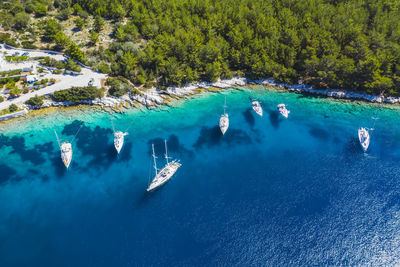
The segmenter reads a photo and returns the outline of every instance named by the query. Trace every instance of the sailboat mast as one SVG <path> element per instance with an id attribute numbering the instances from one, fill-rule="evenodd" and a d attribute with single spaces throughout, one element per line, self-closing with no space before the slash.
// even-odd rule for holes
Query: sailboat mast
<path id="1" fill-rule="evenodd" d="M 114 134 L 115 133 L 115 129 L 112 117 L 110 114 L 110 118 L 113 129 Z"/>
<path id="2" fill-rule="evenodd" d="M 168 160 L 167 147 L 167 141 L 165 140 L 164 139 L 165 143 L 165 156 L 167 164 L 168 164 Z"/>
<path id="3" fill-rule="evenodd" d="M 156 164 L 156 158 L 154 150 L 154 144 L 152 144 L 152 150 L 153 154 L 152 154 L 154 162 L 154 165 L 156 176 L 158 175 L 158 172 Z"/>
<path id="4" fill-rule="evenodd" d="M 224 110 L 224 115 L 226 115 L 226 95 L 225 97 Z"/>
<path id="5" fill-rule="evenodd" d="M 54 132 L 56 136 L 59 147 L 61 148 L 61 145 L 60 140 L 56 131 L 54 129 Z"/>

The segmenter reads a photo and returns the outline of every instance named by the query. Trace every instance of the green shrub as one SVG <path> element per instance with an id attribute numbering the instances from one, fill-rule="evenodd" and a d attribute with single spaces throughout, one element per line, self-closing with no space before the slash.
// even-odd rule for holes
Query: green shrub
<path id="1" fill-rule="evenodd" d="M 41 83 L 43 85 L 48 83 L 48 79 L 46 78 L 47 79 L 43 79 L 40 81 L 40 85 Z"/>
<path id="2" fill-rule="evenodd" d="M 96 87 L 92 86 L 89 86 L 85 87 L 72 87 L 71 89 L 67 89 L 55 92 L 54 92 L 53 96 L 54 100 L 64 102 L 64 101 L 77 102 L 88 100 L 92 100 L 96 98 L 100 98 L 104 96 L 104 89 L 97 89 Z"/>
<path id="3" fill-rule="evenodd" d="M 130 92 L 133 87 L 133 86 L 130 85 L 127 79 L 123 78 L 113 78 L 109 77 L 106 82 L 106 85 L 110 86 L 108 93 L 113 96 L 119 97 L 129 92 Z"/>
<path id="4" fill-rule="evenodd" d="M 37 49 L 37 46 L 34 45 L 33 42 L 29 41 L 22 41 L 21 43 L 23 48 L 28 49 Z"/>
<path id="5" fill-rule="evenodd" d="M 46 5 L 39 2 L 39 3 L 36 4 L 34 11 L 36 16 L 38 17 L 42 17 L 46 15 L 47 13 L 47 7 Z"/>
<path id="6" fill-rule="evenodd" d="M 19 12 L 21 13 L 16 14 L 14 20 L 15 18 L 15 26 L 14 24 L 15 29 L 20 30 L 26 29 L 29 24 L 30 18 L 30 16 L 24 12 Z"/>
<path id="7" fill-rule="evenodd" d="M 11 104 L 9 107 L 9 112 L 12 112 L 10 113 L 15 112 L 18 110 L 18 106 L 14 104 Z"/>
<path id="8" fill-rule="evenodd" d="M 37 96 L 31 98 L 25 102 L 27 104 L 33 106 L 39 106 L 43 105 L 44 101 L 43 100 L 43 96 L 39 96 L 35 95 Z"/>
<path id="9" fill-rule="evenodd" d="M 16 88 L 12 88 L 10 91 L 10 95 L 13 97 L 15 97 L 20 95 L 24 92 L 20 89 L 15 87 Z"/>
<path id="10" fill-rule="evenodd" d="M 81 70 L 81 68 L 75 61 L 71 60 L 71 59 L 66 62 L 58 61 L 52 58 L 48 57 L 44 58 L 45 59 L 40 60 L 40 63 L 45 66 L 54 67 L 54 68 L 70 70 L 78 72 L 82 71 Z M 58 74 L 59 74 L 62 72 L 56 73 L 54 71 L 53 69 L 53 73 Z"/>
<path id="11" fill-rule="evenodd" d="M 101 72 L 102 73 L 106 74 L 110 73 L 110 68 L 108 64 L 102 63 L 97 66 L 97 71 Z"/>
<path id="12" fill-rule="evenodd" d="M 80 12 L 82 11 L 82 7 L 77 3 L 75 3 L 72 7 L 75 15 L 79 14 L 77 13 Z"/>
<path id="13" fill-rule="evenodd" d="M 0 102 L 3 102 L 4 101 L 4 97 L 2 96 L 0 96 Z"/>
<path id="14" fill-rule="evenodd" d="M 58 19 L 62 21 L 67 20 L 70 16 L 72 12 L 70 8 L 67 8 L 60 10 L 57 16 L 55 17 Z"/>
<path id="15" fill-rule="evenodd" d="M 77 12 L 77 15 L 81 18 L 86 20 L 89 16 L 88 12 L 84 10 L 81 10 Z"/>
<path id="16" fill-rule="evenodd" d="M 79 28 L 77 29 L 82 30 L 84 26 L 85 22 L 81 17 L 77 17 L 74 21 L 76 28 Z"/>
<path id="17" fill-rule="evenodd" d="M 21 62 L 29 60 L 29 56 L 6 56 L 6 60 L 10 62 Z"/>

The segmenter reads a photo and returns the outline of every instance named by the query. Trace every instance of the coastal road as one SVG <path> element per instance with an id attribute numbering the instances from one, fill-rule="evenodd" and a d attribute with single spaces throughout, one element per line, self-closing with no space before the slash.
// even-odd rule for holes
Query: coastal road
<path id="1" fill-rule="evenodd" d="M 0 71 L 7 71 L 16 69 L 29 68 L 33 66 L 38 64 L 38 62 L 32 60 L 24 62 L 9 62 L 5 60 L 5 56 L 10 56 L 17 52 L 21 55 L 26 51 L 22 49 L 9 49 L 5 48 L 4 44 L 0 43 L 1 48 L 0 49 Z M 36 51 L 28 51 L 29 55 L 27 55 L 31 58 L 38 57 L 49 57 L 59 61 L 65 60 L 67 58 L 61 54 L 55 53 L 51 53 L 39 50 L 34 50 Z"/>
<path id="2" fill-rule="evenodd" d="M 50 79 L 53 78 L 58 81 L 54 84 L 45 88 L 24 94 L 17 98 L 5 101 L 0 103 L 0 110 L 7 108 L 12 104 L 18 104 L 23 103 L 32 97 L 36 95 L 40 96 L 45 95 L 51 94 L 57 91 L 74 87 L 78 87 L 87 86 L 91 78 L 95 79 L 93 85 L 98 88 L 101 87 L 101 80 L 106 79 L 107 75 L 95 72 L 91 70 L 86 68 L 82 68 L 81 74 L 76 76 L 68 75 L 56 75 L 50 74 L 39 78 L 42 79 L 46 78 Z"/>
<path id="3" fill-rule="evenodd" d="M 48 74 L 38 79 L 50 79 L 54 78 L 57 82 L 54 84 L 45 88 L 24 94 L 17 98 L 11 99 L 0 103 L 0 110 L 7 108 L 12 104 L 20 104 L 37 95 L 39 96 L 51 94 L 57 91 L 67 89 L 73 87 L 78 87 L 87 86 L 92 77 L 94 80 L 93 85 L 98 88 L 101 87 L 101 80 L 106 79 L 108 75 L 96 72 L 88 68 L 82 67 L 81 74 L 76 76 L 68 75 L 62 75 Z M 5 54 L 10 55 L 18 51 L 21 54 L 25 51 L 21 49 L 6 49 L 4 45 L 0 43 L 1 46 L 0 51 L 0 71 L 5 71 L 35 66 L 37 69 L 38 61 L 32 60 L 26 62 L 14 63 L 7 62 L 4 58 Z M 61 54 L 38 50 L 33 51 L 29 51 L 29 57 L 44 57 L 48 56 L 57 60 L 66 60 L 65 56 Z"/>

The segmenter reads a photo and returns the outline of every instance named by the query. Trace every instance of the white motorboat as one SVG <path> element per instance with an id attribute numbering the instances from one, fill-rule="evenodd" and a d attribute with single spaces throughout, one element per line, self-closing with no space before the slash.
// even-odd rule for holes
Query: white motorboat
<path id="1" fill-rule="evenodd" d="M 153 154 L 152 154 L 154 161 L 155 174 L 156 174 L 152 181 L 150 185 L 148 186 L 147 191 L 151 191 L 162 185 L 168 181 L 175 173 L 181 165 L 177 160 L 174 160 L 170 162 L 168 160 L 169 158 L 167 152 L 167 144 L 165 140 L 165 148 L 166 152 L 165 155 L 166 161 L 166 165 L 159 171 L 158 171 L 156 163 L 156 158 L 154 150 L 154 144 L 152 144 L 152 148 Z"/>
<path id="2" fill-rule="evenodd" d="M 223 135 L 225 134 L 229 126 L 229 117 L 227 113 L 226 112 L 226 97 L 225 97 L 224 114 L 222 114 L 220 118 L 219 125 L 221 131 Z"/>
<path id="3" fill-rule="evenodd" d="M 253 109 L 259 116 L 263 116 L 263 110 L 259 102 L 260 101 L 254 100 L 252 102 L 252 107 Z"/>
<path id="4" fill-rule="evenodd" d="M 285 117 L 286 118 L 288 118 L 288 116 L 290 112 L 291 111 L 287 110 L 285 104 L 278 104 L 278 106 L 277 107 L 281 115 Z"/>
<path id="5" fill-rule="evenodd" d="M 370 142 L 370 137 L 369 133 L 367 129 L 362 127 L 358 131 L 358 135 L 360 144 L 364 152 L 366 152 L 369 146 Z"/>
<path id="6" fill-rule="evenodd" d="M 118 154 L 119 154 L 123 146 L 124 142 L 124 136 L 128 135 L 128 133 L 125 133 L 121 131 L 118 131 L 114 132 L 114 145 Z"/>
<path id="7" fill-rule="evenodd" d="M 72 159 L 72 147 L 71 143 L 67 142 L 63 142 L 61 145 L 61 157 L 64 164 L 67 169 L 68 169 Z"/>

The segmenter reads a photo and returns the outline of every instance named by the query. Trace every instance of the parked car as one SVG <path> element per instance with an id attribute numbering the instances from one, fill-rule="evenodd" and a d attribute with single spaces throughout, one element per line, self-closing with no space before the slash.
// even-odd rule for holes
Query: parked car
<path id="1" fill-rule="evenodd" d="M 19 52 L 15 52 L 15 54 L 14 52 L 12 56 L 19 56 L 21 54 Z"/>
<path id="2" fill-rule="evenodd" d="M 30 53 L 26 52 L 21 55 L 23 56 L 28 56 L 29 54 Z"/>

